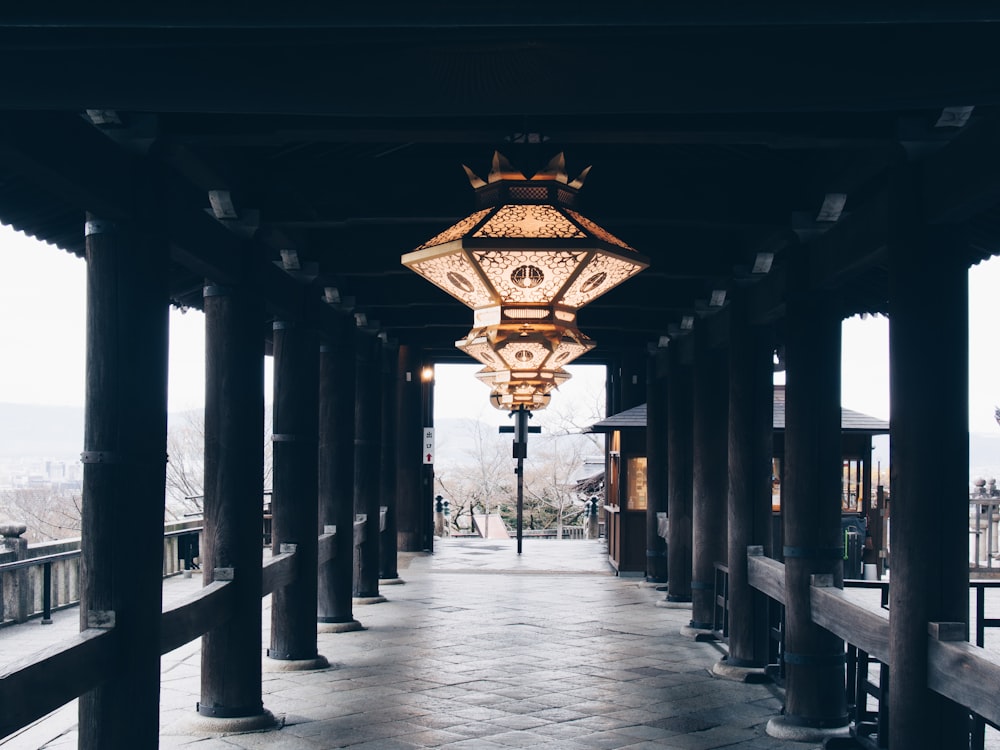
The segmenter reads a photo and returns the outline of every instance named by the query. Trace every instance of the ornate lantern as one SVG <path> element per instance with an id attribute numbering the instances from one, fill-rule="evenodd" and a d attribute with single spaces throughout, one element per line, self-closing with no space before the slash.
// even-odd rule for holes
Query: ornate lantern
<path id="1" fill-rule="evenodd" d="M 563 367 L 596 345 L 576 328 L 577 310 L 647 267 L 649 262 L 633 248 L 576 210 L 577 196 L 590 167 L 571 182 L 566 174 L 564 157 L 560 153 L 542 170 L 529 179 L 513 168 L 504 156 L 496 153 L 486 182 L 464 167 L 476 194 L 477 211 L 402 257 L 402 263 L 474 310 L 474 328 L 456 346 L 488 367 L 476 375 L 491 388 L 491 402 L 496 408 L 527 411 L 546 407 L 553 389 L 570 377 Z"/>
<path id="2" fill-rule="evenodd" d="M 563 154 L 556 155 L 546 168 L 529 179 L 512 168 L 505 158 L 496 152 L 487 182 L 465 168 L 475 192 L 478 210 L 401 258 L 401 262 L 474 310 L 476 327 L 509 323 L 574 324 L 577 310 L 648 266 L 648 261 L 631 247 L 574 209 L 589 166 L 576 180 L 568 181 Z"/>

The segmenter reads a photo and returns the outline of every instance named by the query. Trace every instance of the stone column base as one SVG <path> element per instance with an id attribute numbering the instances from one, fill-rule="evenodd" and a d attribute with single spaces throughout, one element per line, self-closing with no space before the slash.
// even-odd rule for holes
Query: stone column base
<path id="1" fill-rule="evenodd" d="M 850 727 L 846 725 L 842 727 L 828 728 L 812 727 L 790 722 L 786 716 L 771 718 L 767 723 L 766 730 L 767 735 L 775 738 L 803 742 L 821 742 L 830 738 L 845 738 L 850 736 Z"/>
<path id="2" fill-rule="evenodd" d="M 326 658 L 320 654 L 315 657 L 310 659 L 290 660 L 273 659 L 267 656 L 263 663 L 263 670 L 266 672 L 281 672 L 304 671 L 320 670 L 329 668 L 330 664 Z"/>
<path id="3" fill-rule="evenodd" d="M 371 605 L 386 602 L 387 600 L 384 596 L 378 595 L 380 596 L 366 597 L 356 597 L 352 599 L 353 605 Z"/>
<path id="4" fill-rule="evenodd" d="M 317 624 L 317 633 L 339 633 L 360 631 L 365 629 L 359 621 L 351 619 L 351 621 L 336 623 L 329 623 L 321 622 Z"/>
<path id="5" fill-rule="evenodd" d="M 770 681 L 769 675 L 767 675 L 765 667 L 746 667 L 733 665 L 729 664 L 726 659 L 722 659 L 714 664 L 711 671 L 714 676 L 738 682 L 749 683 L 761 683 Z"/>
<path id="6" fill-rule="evenodd" d="M 690 638 L 696 641 L 713 641 L 717 639 L 711 629 L 697 628 L 689 626 L 682 626 L 679 631 L 681 636 Z"/>
<path id="7" fill-rule="evenodd" d="M 671 601 L 665 599 L 655 601 L 655 606 L 670 609 L 681 609 L 692 610 L 692 602 L 688 601 L 687 602 Z"/>
<path id="8" fill-rule="evenodd" d="M 283 721 L 278 721 L 271 712 L 265 709 L 262 713 L 244 717 L 213 717 L 197 714 L 182 718 L 171 728 L 185 734 L 199 735 L 206 732 L 224 734 L 230 734 L 248 732 L 258 732 L 273 729 L 280 729 L 283 725 Z"/>

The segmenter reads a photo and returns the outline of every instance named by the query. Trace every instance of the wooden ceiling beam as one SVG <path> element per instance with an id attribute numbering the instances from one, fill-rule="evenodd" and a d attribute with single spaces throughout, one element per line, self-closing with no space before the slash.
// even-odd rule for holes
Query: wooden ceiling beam
<path id="1" fill-rule="evenodd" d="M 76 116 L 26 115 L 6 116 L 0 129 L 0 153 L 14 168 L 70 204 L 115 221 L 140 220 L 140 207 L 135 205 L 135 179 L 142 178 L 159 187 L 160 200 L 143 219 L 156 222 L 146 229 L 166 235 L 171 242 L 173 259 L 190 270 L 219 283 L 255 282 L 274 315 L 308 319 L 325 328 L 333 324 L 336 311 L 305 293 L 305 289 L 261 256 L 261 246 L 241 240 L 201 210 L 201 198 L 175 175 L 158 170 L 154 164 L 126 154 Z"/>
<path id="2" fill-rule="evenodd" d="M 923 164 L 923 190 L 928 220 L 932 223 L 961 222 L 1000 204 L 1000 171 L 996 168 L 1000 160 L 1000 119 L 992 117 L 969 125 L 967 131 L 956 138 L 945 148 L 926 158 Z"/>
<path id="3" fill-rule="evenodd" d="M 271 28 L 226 35 L 172 29 L 62 32 L 43 28 L 0 28 L 0 67 L 21 72 L 7 79 L 1 104 L 4 109 L 108 109 L 159 112 L 307 113 L 349 116 L 491 116 L 500 108 L 526 116 L 547 115 L 585 116 L 595 109 L 625 115 L 749 112 L 866 112 L 1000 103 L 992 59 L 1000 37 L 1000 23 L 898 23 L 889 35 L 880 24 L 837 24 L 809 7 L 814 22 L 799 25 L 749 24 L 762 11 L 756 6 L 742 11 L 748 28 L 719 26 L 603 28 L 562 22 L 524 36 L 502 27 L 461 28 L 459 23 L 432 33 L 414 28 L 328 31 L 302 30 L 281 35 Z M 205 70 L 227 70 L 226 86 L 219 86 Z"/>
<path id="4" fill-rule="evenodd" d="M 382 29 L 512 29 L 650 27 L 689 28 L 832 25 L 873 25 L 914 26 L 934 24 L 1000 20 L 1000 12 L 993 5 L 967 0 L 922 5 L 918 14 L 905 4 L 893 3 L 874 4 L 860 0 L 846 0 L 833 5 L 804 5 L 794 0 L 771 0 L 749 8 L 739 0 L 718 0 L 710 9 L 697 2 L 654 4 L 632 1 L 577 8 L 569 18 L 561 6 L 540 6 L 526 0 L 516 0 L 499 5 L 472 5 L 454 0 L 437 3 L 427 8 L 414 8 L 411 3 L 385 1 L 338 6 L 334 9 L 307 3 L 238 6 L 225 8 L 201 7 L 193 14 L 187 6 L 168 3 L 116 6 L 113 11 L 102 11 L 101 7 L 79 10 L 70 4 L 58 12 L 18 6 L 4 8 L 0 15 L 0 27 L 60 30 L 249 30 L 280 34 L 287 31 Z"/>

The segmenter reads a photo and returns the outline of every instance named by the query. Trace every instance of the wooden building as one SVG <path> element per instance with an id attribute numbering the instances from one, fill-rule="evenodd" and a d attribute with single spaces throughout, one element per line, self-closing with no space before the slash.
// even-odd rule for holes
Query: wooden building
<path id="1" fill-rule="evenodd" d="M 666 577 L 658 577 L 649 560 L 666 555 L 666 550 L 659 546 L 647 548 L 647 524 L 655 524 L 657 537 L 666 540 L 666 512 L 648 518 L 648 473 L 657 469 L 647 466 L 647 404 L 642 404 L 609 417 L 591 426 L 588 430 L 607 434 L 605 496 L 605 507 L 609 562 L 618 574 L 645 575 L 649 581 L 666 582 Z M 889 433 L 889 423 L 842 407 L 841 430 L 841 451 L 843 466 L 842 513 L 865 517 L 870 525 L 879 509 L 858 499 L 872 497 L 872 436 Z M 780 549 L 781 469 L 784 459 L 785 417 L 785 386 L 775 386 L 773 405 L 773 442 L 772 507 L 776 520 L 772 528 L 772 537 Z M 873 554 L 877 556 L 881 545 L 874 545 Z"/>
<path id="2" fill-rule="evenodd" d="M 649 268 L 580 311 L 579 327 L 599 345 L 582 360 L 608 364 L 611 412 L 649 401 L 647 493 L 647 513 L 669 513 L 670 598 L 691 599 L 696 622 L 706 609 L 714 560 L 730 560 L 730 665 L 759 666 L 767 635 L 758 607 L 763 594 L 785 603 L 786 706 L 771 731 L 829 732 L 849 725 L 844 686 L 844 638 L 854 638 L 889 666 L 891 711 L 881 739 L 906 750 L 966 746 L 970 710 L 999 723 L 998 665 L 961 640 L 967 632 L 967 270 L 1000 250 L 1000 10 L 995 3 L 746 2 L 573 5 L 519 3 L 202 5 L 155 2 L 107 6 L 9 4 L 0 11 L 0 62 L 7 73 L 0 103 L 0 221 L 88 260 L 88 310 L 81 633 L 0 682 L 1 735 L 80 695 L 80 748 L 156 747 L 160 652 L 202 636 L 202 717 L 267 723 L 261 690 L 261 592 L 274 591 L 268 658 L 309 669 L 325 662 L 316 645 L 316 628 L 355 627 L 351 596 L 377 597 L 380 574 L 393 575 L 392 544 L 379 548 L 381 507 L 401 549 L 428 548 L 432 532 L 432 469 L 419 458 L 431 391 L 421 366 L 459 357 L 453 346 L 473 324 L 470 309 L 400 265 L 400 257 L 470 213 L 474 199 L 461 165 L 483 174 L 497 148 L 529 175 L 562 151 L 573 174 L 594 165 L 582 194 L 588 217 L 647 256 Z M 837 594 L 841 583 L 840 325 L 844 316 L 889 313 L 894 465 L 890 618 L 870 618 Z M 160 599 L 166 404 L 167 310 L 171 304 L 204 309 L 207 333 L 204 594 L 164 615 Z M 772 359 L 780 347 L 786 370 L 782 564 L 766 543 L 771 515 Z M 273 557 L 265 569 L 259 544 L 264 356 L 275 357 Z"/>

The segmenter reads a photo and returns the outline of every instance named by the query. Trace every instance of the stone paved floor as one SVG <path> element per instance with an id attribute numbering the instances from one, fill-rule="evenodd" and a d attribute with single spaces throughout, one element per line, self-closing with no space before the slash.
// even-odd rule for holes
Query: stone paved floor
<path id="1" fill-rule="evenodd" d="M 335 666 L 325 671 L 264 674 L 264 703 L 283 723 L 276 731 L 228 735 L 190 730 L 198 693 L 199 645 L 194 641 L 163 658 L 161 748 L 311 750 L 342 747 L 379 749 L 441 747 L 451 750 L 543 747 L 547 750 L 603 748 L 707 750 L 711 748 L 804 750 L 815 745 L 774 740 L 763 734 L 764 723 L 781 709 L 780 693 L 774 686 L 736 684 L 711 677 L 708 670 L 721 654 L 718 646 L 682 638 L 677 632 L 690 618 L 690 611 L 654 607 L 663 594 L 635 580 L 609 575 L 601 542 L 525 540 L 524 555 L 518 560 L 512 542 L 472 539 L 440 542 L 434 555 L 401 559 L 403 585 L 382 587 L 389 602 L 354 608 L 366 631 L 319 635 L 319 649 Z M 0 749 L 76 747 L 76 709 L 72 704 L 12 737 L 0 740 Z M 76 629 L 76 611 L 58 613 L 54 626 L 27 625 L 0 630 L 0 663 L 26 652 L 30 639 L 51 639 Z M 177 598 L 201 582 L 171 578 L 165 586 L 165 599 Z"/>

